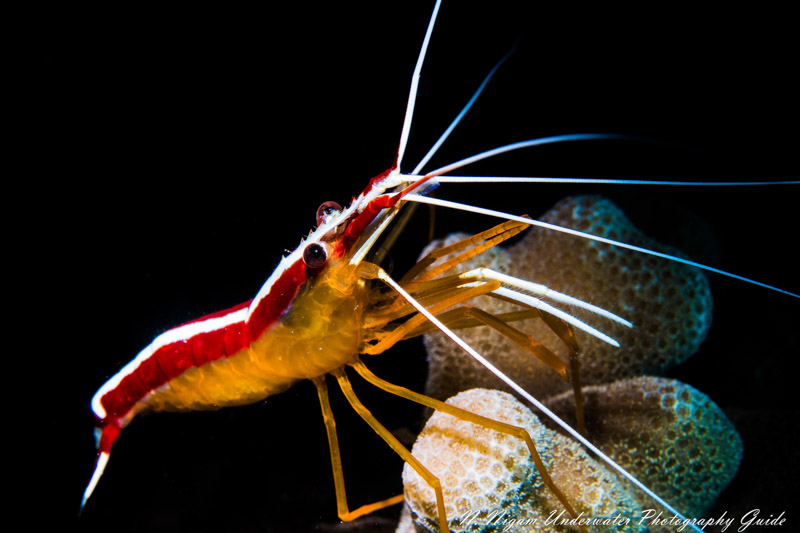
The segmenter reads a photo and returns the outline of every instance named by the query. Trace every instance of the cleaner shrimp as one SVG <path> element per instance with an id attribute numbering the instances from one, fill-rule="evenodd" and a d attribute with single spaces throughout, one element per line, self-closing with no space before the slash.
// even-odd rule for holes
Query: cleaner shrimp
<path id="1" fill-rule="evenodd" d="M 98 294 L 113 286 L 114 311 L 94 318 L 98 339 L 86 364 L 97 386 L 164 328 L 251 298 L 277 257 L 275 250 L 294 246 L 312 223 L 314 207 L 327 200 L 345 201 L 393 158 L 414 56 L 430 6 L 404 6 L 400 19 L 373 6 L 366 12 L 401 36 L 364 45 L 372 37 L 340 7 L 303 19 L 302 32 L 320 45 L 310 55 L 277 54 L 269 70 L 275 78 L 262 79 L 261 46 L 226 65 L 229 56 L 212 58 L 208 71 L 228 79 L 210 83 L 228 98 L 220 105 L 210 87 L 171 108 L 195 83 L 182 80 L 184 74 L 204 82 L 206 54 L 198 52 L 186 73 L 170 74 L 170 59 L 153 60 L 166 50 L 177 55 L 181 39 L 164 39 L 146 50 L 139 72 L 159 72 L 146 80 L 167 84 L 167 97 L 158 86 L 142 101 L 131 98 L 139 91 L 119 87 L 118 98 L 134 102 L 134 110 L 113 119 L 137 125 L 117 142 L 109 142 L 108 164 L 127 159 L 133 207 L 118 206 L 102 215 L 115 234 L 101 255 L 109 265 L 95 282 Z M 734 53 L 722 58 L 722 80 L 716 80 L 689 51 L 700 44 L 699 28 L 688 28 L 688 42 L 677 43 L 644 30 L 615 34 L 588 16 L 577 24 L 571 19 L 568 45 L 550 25 L 556 15 L 545 12 L 474 13 L 462 3 L 442 8 L 423 75 L 406 167 L 417 162 L 495 62 L 524 34 L 518 48 L 436 158 L 443 164 L 505 143 L 546 135 L 584 131 L 620 132 L 674 141 L 674 146 L 599 141 L 520 151 L 473 166 L 468 175 L 536 175 L 736 181 L 786 178 L 789 137 L 760 139 L 744 132 L 769 130 L 775 113 L 758 113 L 748 102 L 755 98 L 774 111 L 788 101 L 788 88 L 773 78 L 776 96 L 757 83 L 733 84 Z M 326 439 L 313 386 L 306 382 L 252 407 L 211 413 L 142 418 L 115 448 L 115 458 L 83 519 L 90 524 L 109 523 L 122 514 L 131 527 L 161 523 L 243 530 L 255 523 L 261 530 L 298 531 L 320 522 L 337 521 Z M 711 257 L 693 257 L 777 286 L 794 280 L 781 251 L 791 249 L 793 188 L 659 188 L 639 186 L 523 185 L 507 186 L 447 185 L 447 198 L 537 216 L 565 194 L 592 192 L 612 197 L 645 232 L 665 241 L 680 239 L 682 228 L 709 233 L 714 241 Z M 776 426 L 799 427 L 791 411 L 786 356 L 798 353 L 787 335 L 797 305 L 788 297 L 733 280 L 713 276 L 714 324 L 704 347 L 675 375 L 707 393 L 725 409 L 769 413 L 755 433 L 777 434 Z M 354 506 L 399 492 L 399 461 L 341 401 L 333 397 L 349 499 Z M 368 362 L 377 374 L 419 391 L 425 366 L 412 341 Z M 368 387 L 356 392 L 390 430 L 408 425 L 415 408 Z M 493 220 L 438 210 L 436 233 L 458 230 L 477 232 L 495 224 Z M 405 237 L 391 252 L 398 274 L 412 264 L 424 242 Z M 747 478 L 746 483 L 765 483 L 779 494 L 786 477 L 775 463 L 764 477 Z M 758 451 L 756 462 L 790 458 L 779 439 Z M 140 135 L 160 118 L 168 125 L 144 141 Z M 427 233 L 425 217 L 408 227 L 409 236 Z M 263 101 L 255 119 L 245 118 L 253 101 Z M 293 79 L 290 90 L 275 86 L 274 79 Z M 254 44 L 245 37 L 241 47 L 227 44 L 228 54 Z M 189 176 L 184 183 L 164 183 L 173 174 Z M 228 84 L 253 90 L 241 99 Z M 708 102 L 733 91 L 730 103 Z M 203 182 L 218 176 L 237 176 L 232 180 Z M 221 130 L 234 132 L 229 136 L 205 137 Z M 287 109 L 280 104 L 290 96 L 296 104 Z M 738 122 L 727 116 L 739 104 Z M 718 29 L 720 39 L 735 36 Z M 279 141 L 265 132 L 281 132 Z M 701 254 L 712 247 L 700 242 Z"/>

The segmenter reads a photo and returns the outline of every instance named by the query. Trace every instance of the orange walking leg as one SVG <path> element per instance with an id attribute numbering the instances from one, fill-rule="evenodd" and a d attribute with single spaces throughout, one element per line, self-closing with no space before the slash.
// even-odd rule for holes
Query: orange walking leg
<path id="1" fill-rule="evenodd" d="M 324 376 L 311 378 L 317 389 L 329 444 L 337 502 L 337 510 L 339 518 L 344 521 L 351 521 L 359 517 L 403 501 L 403 494 L 370 504 L 364 505 L 353 511 L 350 511 L 347 502 L 343 473 L 335 422 L 328 398 L 328 394 Z"/>
<path id="2" fill-rule="evenodd" d="M 444 533 L 450 533 L 444 505 L 444 499 L 440 481 L 424 466 L 380 423 L 360 401 L 355 394 L 343 368 L 339 368 L 331 372 L 336 378 L 346 398 L 353 408 L 387 444 L 431 486 L 435 492 L 436 496 L 440 530 Z"/>
<path id="3" fill-rule="evenodd" d="M 496 421 L 448 404 L 402 387 L 386 382 L 371 372 L 360 360 L 351 365 L 366 381 L 392 394 L 415 402 L 466 421 L 524 440 L 531 454 L 533 460 L 545 484 L 555 495 L 573 517 L 579 516 L 564 494 L 555 484 L 549 474 L 542 460 L 528 431 L 523 428 Z M 581 526 L 582 532 L 587 530 Z"/>

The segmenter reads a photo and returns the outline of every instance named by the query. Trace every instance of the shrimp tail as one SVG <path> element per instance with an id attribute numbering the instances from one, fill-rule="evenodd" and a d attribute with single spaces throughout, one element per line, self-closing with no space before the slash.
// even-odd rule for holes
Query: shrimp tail
<path id="1" fill-rule="evenodd" d="M 94 470 L 91 478 L 84 492 L 80 507 L 79 514 L 81 513 L 86 503 L 93 492 L 107 464 L 112 446 L 117 439 L 121 430 L 121 425 L 116 419 L 99 421 L 98 426 L 95 431 L 97 443 L 97 455 Z"/>

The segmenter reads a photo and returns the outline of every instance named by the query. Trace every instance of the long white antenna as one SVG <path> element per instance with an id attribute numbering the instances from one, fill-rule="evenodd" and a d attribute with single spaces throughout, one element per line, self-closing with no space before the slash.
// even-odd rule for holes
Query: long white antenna
<path id="1" fill-rule="evenodd" d="M 412 174 L 418 174 L 421 170 L 435 154 L 450 134 L 460 122 L 475 102 L 493 76 L 504 62 L 509 58 L 517 46 L 515 46 L 491 69 L 471 98 L 428 152 L 418 164 L 412 172 Z"/>
<path id="2" fill-rule="evenodd" d="M 759 281 L 676 256 L 598 236 L 568 228 L 495 210 L 487 209 L 437 198 L 433 198 L 411 193 L 404 196 L 403 200 L 429 204 L 519 222 L 544 228 L 612 245 L 691 266 L 765 288 L 800 299 L 800 295 Z"/>
<path id="3" fill-rule="evenodd" d="M 751 181 L 729 182 L 683 181 L 650 180 L 628 179 L 575 178 L 553 177 L 509 177 L 487 176 L 453 176 L 449 175 L 437 177 L 437 181 L 441 183 L 540 183 L 551 184 L 555 183 L 568 184 L 639 185 L 678 186 L 751 186 L 786 185 L 800 185 L 800 181 Z M 404 175 L 403 178 L 410 182 L 416 181 L 424 176 L 418 175 Z"/>
<path id="4" fill-rule="evenodd" d="M 396 159 L 396 169 L 399 171 L 404 154 L 409 135 L 418 89 L 419 80 L 422 67 L 430 40 L 437 15 L 441 4 L 441 0 L 437 0 L 436 4 L 433 11 L 413 74 L 408 102 L 402 130 L 401 137 Z"/>
<path id="5" fill-rule="evenodd" d="M 487 158 L 493 157 L 500 154 L 529 147 L 542 145 L 576 141 L 593 140 L 634 140 L 655 142 L 651 140 L 629 135 L 596 133 L 579 133 L 537 138 L 514 143 L 495 148 L 472 156 L 450 164 L 430 172 L 426 175 L 431 175 L 438 176 Z"/>
<path id="6" fill-rule="evenodd" d="M 691 528 L 697 532 L 703 533 L 698 527 L 632 475 L 601 451 L 578 432 L 547 408 L 512 379 L 497 368 L 448 328 L 407 292 L 384 271 L 380 268 L 377 273 L 377 277 L 389 286 L 430 321 L 435 326 L 476 360 L 566 431 L 608 465 L 629 480 L 641 490 L 678 517 Z"/>

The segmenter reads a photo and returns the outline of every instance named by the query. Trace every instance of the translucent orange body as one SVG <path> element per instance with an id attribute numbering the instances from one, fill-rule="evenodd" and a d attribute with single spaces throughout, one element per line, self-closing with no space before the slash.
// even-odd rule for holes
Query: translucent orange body
<path id="1" fill-rule="evenodd" d="M 323 273 L 309 281 L 284 315 L 246 348 L 233 355 L 188 370 L 162 387 L 152 392 L 148 398 L 135 408 L 135 412 L 199 410 L 249 404 L 285 390 L 297 381 L 324 375 L 334 369 L 355 361 L 362 341 L 362 316 L 366 307 L 367 291 L 365 284 L 349 276 L 347 262 L 329 265 Z"/>

